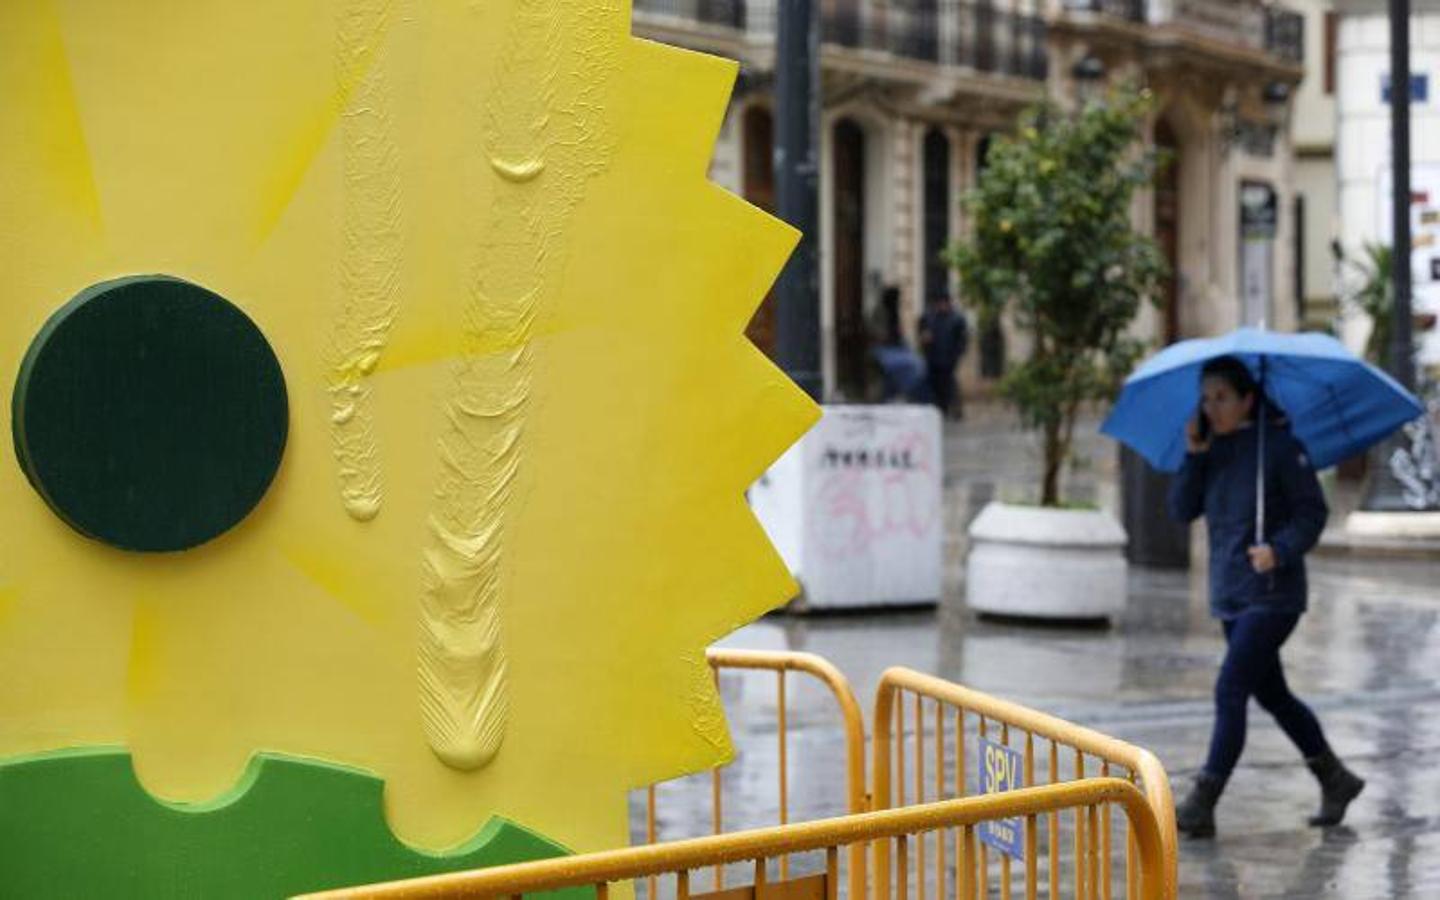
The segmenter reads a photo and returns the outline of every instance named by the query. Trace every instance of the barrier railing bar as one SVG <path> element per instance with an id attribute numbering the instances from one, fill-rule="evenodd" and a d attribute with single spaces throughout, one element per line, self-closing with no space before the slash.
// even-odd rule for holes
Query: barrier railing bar
<path id="1" fill-rule="evenodd" d="M 909 852 L 907 836 L 901 835 L 896 838 L 897 854 L 897 882 L 898 900 L 907 900 L 909 877 Z"/>
<path id="2" fill-rule="evenodd" d="M 657 816 L 656 785 L 652 784 L 647 787 L 647 800 L 646 843 L 653 844 L 658 840 L 657 827 Z M 657 900 L 657 880 L 655 876 L 651 876 L 647 883 L 647 894 L 648 900 Z"/>
<path id="3" fill-rule="evenodd" d="M 1001 853 L 1001 890 L 1002 900 L 1011 900 L 1011 863 L 1009 855 Z M 1001 742 L 1009 749 L 1009 724 L 1001 722 Z"/>
<path id="4" fill-rule="evenodd" d="M 1126 895 L 1129 900 L 1133 900 L 1139 895 L 1138 880 L 1134 861 L 1136 853 L 1134 838 L 1127 828 L 1126 849 L 1127 868 L 1126 885 Z M 1128 779 L 1133 785 L 1136 775 L 1132 770 L 1128 775 Z"/>
<path id="5" fill-rule="evenodd" d="M 924 802 L 924 785 L 925 781 L 924 764 L 924 739 L 925 727 L 922 696 L 916 692 L 914 696 L 915 726 L 915 799 L 918 804 Z M 922 835 L 916 839 L 916 864 L 915 868 L 917 885 L 916 893 L 919 900 L 925 900 L 926 894 L 925 874 L 926 868 L 926 836 Z"/>
<path id="6" fill-rule="evenodd" d="M 1101 864 L 1102 896 L 1103 900 L 1112 900 L 1112 882 L 1113 876 L 1111 855 L 1112 847 L 1112 827 L 1110 811 L 1108 807 L 1102 809 L 1101 834 L 1102 849 L 1101 856 Z M 1100 776 L 1105 779 L 1111 776 L 1110 765 L 1108 761 L 1101 761 Z"/>
<path id="7" fill-rule="evenodd" d="M 306 895 L 304 900 L 373 900 L 516 896 L 539 891 L 636 879 L 714 864 L 725 864 L 889 839 L 951 827 L 973 828 L 976 822 L 1107 803 L 1123 806 L 1137 840 L 1142 869 L 1142 895 L 1150 899 L 1164 896 L 1163 852 L 1158 821 L 1142 792 L 1123 779 L 1093 779 L 820 820 L 638 847 L 634 847 Z"/>
<path id="8" fill-rule="evenodd" d="M 1093 900 L 1099 897 L 1099 875 L 1100 871 L 1099 856 L 1099 818 L 1100 806 L 1092 805 L 1087 810 L 1088 858 L 1088 875 L 1089 881 L 1088 896 Z"/>
<path id="9" fill-rule="evenodd" d="M 964 871 L 962 897 L 966 900 L 973 900 L 976 895 L 976 885 L 973 861 L 975 856 L 976 844 L 974 829 L 974 825 L 967 825 L 963 828 L 967 860 L 967 864 Z"/>
<path id="10" fill-rule="evenodd" d="M 1086 822 L 1084 812 L 1081 807 L 1075 807 L 1074 812 L 1074 875 L 1077 900 L 1084 900 L 1088 897 L 1087 886 L 1086 845 Z M 1085 776 L 1085 764 L 1084 753 L 1078 748 L 1074 749 L 1074 780 L 1082 780 Z"/>
<path id="11" fill-rule="evenodd" d="M 1026 817 L 1025 832 L 1026 895 L 1027 900 L 1037 900 L 1038 880 L 1037 840 L 1038 820 L 1034 815 Z M 1024 781 L 1026 787 L 1035 787 L 1034 735 L 1027 730 L 1025 736 Z"/>
<path id="12" fill-rule="evenodd" d="M 943 704 L 936 700 L 935 705 L 935 800 L 945 800 L 945 767 L 944 763 L 945 745 L 945 721 Z M 942 831 L 936 833 L 936 863 L 935 868 L 937 876 L 936 896 L 938 900 L 945 900 L 947 895 L 946 886 L 947 863 L 946 858 L 946 833 Z"/>
<path id="13" fill-rule="evenodd" d="M 965 797 L 967 793 L 965 777 L 966 772 L 964 748 L 965 744 L 965 712 L 958 708 L 955 713 L 956 749 L 955 763 L 956 797 Z M 956 859 L 956 877 L 957 891 L 964 891 L 964 884 L 969 883 L 965 870 L 973 864 L 968 852 L 968 848 L 964 842 L 965 836 L 963 830 L 957 828 L 955 853 Z M 963 893 L 959 896 L 968 896 Z"/>
<path id="14" fill-rule="evenodd" d="M 1050 812 L 1048 842 L 1050 881 L 1050 900 L 1059 900 L 1060 857 L 1060 849 L 1059 810 Z M 1058 745 L 1052 737 L 1049 743 L 1049 782 L 1053 784 L 1058 782 Z"/>
<path id="15" fill-rule="evenodd" d="M 788 824 L 788 790 L 786 673 L 783 669 L 777 672 L 778 747 L 779 793 L 779 811 L 780 825 Z M 782 856 L 780 862 L 780 873 L 782 880 L 789 877 L 789 856 Z"/>
<path id="16" fill-rule="evenodd" d="M 723 801 L 721 768 L 717 768 L 712 771 L 712 800 L 713 834 L 719 835 L 723 834 L 723 814 L 722 805 Z M 723 865 L 717 864 L 714 868 L 714 890 L 719 891 L 724 888 L 725 880 Z M 712 659 L 712 673 L 717 693 L 720 689 L 720 676 L 719 671 Z"/>
<path id="17" fill-rule="evenodd" d="M 848 680 L 831 662 L 813 653 L 789 651 L 762 651 L 738 649 L 712 648 L 707 653 L 707 660 L 716 673 L 717 685 L 720 669 L 792 672 L 804 673 L 822 682 L 829 690 L 840 709 L 846 740 L 846 772 L 847 812 L 853 814 L 868 811 L 871 806 L 866 783 L 864 715 Z M 866 897 L 867 848 L 859 844 L 850 846 L 848 880 L 850 898 Z M 716 834 L 720 833 L 719 780 L 716 776 Z M 717 870 L 716 890 L 723 889 L 723 872 Z"/>
<path id="18" fill-rule="evenodd" d="M 988 847 L 983 841 L 978 844 L 978 889 L 980 896 L 988 898 L 989 894 L 988 876 L 989 872 Z M 983 740 L 988 737 L 988 724 L 987 717 L 981 712 L 979 719 L 977 735 Z M 985 762 L 977 757 L 977 774 Z"/>

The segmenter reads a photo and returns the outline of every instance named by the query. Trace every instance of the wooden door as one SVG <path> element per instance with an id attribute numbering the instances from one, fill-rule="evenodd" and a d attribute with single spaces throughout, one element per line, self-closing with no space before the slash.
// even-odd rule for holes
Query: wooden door
<path id="1" fill-rule="evenodd" d="M 837 387 L 847 400 L 855 401 L 865 397 L 867 339 L 864 314 L 865 143 L 863 130 L 851 120 L 843 119 L 834 126 L 832 138 L 834 166 L 833 291 L 837 363 Z"/>
<path id="2" fill-rule="evenodd" d="M 926 134 L 923 147 L 923 233 L 924 297 L 928 299 L 949 294 L 949 268 L 940 257 L 950 241 L 951 194 L 950 189 L 950 142 L 939 129 L 932 128 Z"/>
<path id="3" fill-rule="evenodd" d="M 742 126 L 743 179 L 742 191 L 746 200 L 767 212 L 775 212 L 774 141 L 773 115 L 769 109 L 759 106 L 753 106 L 743 113 Z M 775 295 L 773 289 L 765 297 L 747 328 L 747 334 L 753 343 L 768 356 L 774 358 L 776 350 L 776 320 Z"/>
<path id="4" fill-rule="evenodd" d="M 1169 268 L 1169 272 L 1162 285 L 1161 336 L 1166 344 L 1172 343 L 1180 338 L 1180 245 L 1179 241 L 1180 219 L 1180 147 L 1174 131 L 1166 120 L 1161 120 L 1156 127 L 1155 146 L 1170 160 L 1157 176 L 1154 193 L 1154 237 Z"/>

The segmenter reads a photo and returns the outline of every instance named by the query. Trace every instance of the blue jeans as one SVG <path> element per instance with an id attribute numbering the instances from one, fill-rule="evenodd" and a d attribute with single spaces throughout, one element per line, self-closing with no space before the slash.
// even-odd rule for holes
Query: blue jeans
<path id="1" fill-rule="evenodd" d="M 1246 737 L 1248 700 L 1253 696 L 1273 717 L 1305 757 L 1319 756 L 1329 748 L 1315 714 L 1288 690 L 1278 652 L 1297 624 L 1300 614 L 1250 609 L 1236 618 L 1223 621 L 1227 652 L 1215 686 L 1216 719 L 1204 771 L 1216 776 L 1229 777 L 1239 759 Z"/>

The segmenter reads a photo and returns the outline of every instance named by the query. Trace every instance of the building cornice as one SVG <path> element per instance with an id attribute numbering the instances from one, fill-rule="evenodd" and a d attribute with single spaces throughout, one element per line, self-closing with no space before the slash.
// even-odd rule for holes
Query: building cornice
<path id="1" fill-rule="evenodd" d="M 1334 155 L 1334 145 L 1327 143 L 1294 144 L 1294 154 L 1297 159 L 1332 159 Z"/>
<path id="2" fill-rule="evenodd" d="M 1304 77 L 1303 64 L 1288 62 L 1262 49 L 1236 45 L 1201 34 L 1179 24 L 1139 24 L 1091 13 L 1067 11 L 1048 21 L 1052 34 L 1088 39 L 1103 47 L 1130 50 L 1147 62 L 1154 60 L 1176 61 L 1198 68 L 1219 70 L 1262 81 L 1278 80 L 1297 85 Z M 1439 7 L 1440 0 L 1433 0 Z"/>
<path id="3" fill-rule="evenodd" d="M 1341 15 L 1383 15 L 1388 16 L 1389 8 L 1387 0 L 1334 0 L 1334 10 Z M 1411 13 L 1440 12 L 1440 0 L 1410 0 Z"/>

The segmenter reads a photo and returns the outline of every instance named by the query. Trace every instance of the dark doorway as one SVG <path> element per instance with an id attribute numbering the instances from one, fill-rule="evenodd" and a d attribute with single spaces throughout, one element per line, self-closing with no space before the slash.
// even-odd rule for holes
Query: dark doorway
<path id="1" fill-rule="evenodd" d="M 1307 318 L 1308 313 L 1306 297 L 1306 200 L 1304 195 L 1297 193 L 1294 199 L 1294 268 L 1293 277 L 1295 308 L 1297 320 L 1302 328 L 1308 327 Z"/>
<path id="2" fill-rule="evenodd" d="M 775 212 L 775 199 L 773 115 L 768 108 L 753 105 L 742 115 L 743 180 L 742 191 L 746 200 L 767 212 Z M 767 294 L 747 328 L 747 335 L 762 352 L 773 358 L 776 350 L 776 335 L 774 291 Z"/>
<path id="3" fill-rule="evenodd" d="M 985 324 L 980 329 L 978 343 L 980 358 L 980 374 L 984 379 L 1000 379 L 1005 373 L 1005 362 L 1006 352 L 1005 337 L 1001 323 L 997 320 Z M 975 169 L 977 181 L 987 167 L 987 159 L 992 139 L 987 135 L 979 140 L 976 148 Z"/>
<path id="4" fill-rule="evenodd" d="M 1179 241 L 1180 219 L 1180 147 L 1175 132 L 1167 120 L 1161 119 L 1157 125 L 1155 135 L 1155 147 L 1169 162 L 1157 175 L 1154 193 L 1154 231 L 1155 239 L 1169 268 L 1169 272 L 1162 285 L 1161 336 L 1166 345 L 1180 339 L 1180 245 Z"/>
<path id="5" fill-rule="evenodd" d="M 845 399 L 856 401 L 864 399 L 867 373 L 866 357 L 867 339 L 864 314 L 865 134 L 859 125 L 848 119 L 842 119 L 834 127 L 832 136 L 834 167 L 834 242 L 833 271 L 837 387 Z"/>
<path id="6" fill-rule="evenodd" d="M 947 294 L 949 286 L 949 269 L 940 257 L 950 240 L 950 219 L 951 203 L 949 174 L 950 166 L 950 142 L 940 130 L 932 128 L 926 133 L 923 149 L 924 295 L 927 299 Z"/>
<path id="7" fill-rule="evenodd" d="M 1185 569 L 1189 564 L 1190 527 L 1168 517 L 1166 502 L 1172 477 L 1154 469 L 1140 456 L 1122 445 L 1120 459 L 1123 524 L 1129 537 L 1126 549 L 1127 560 L 1136 565 Z M 1163 119 L 1157 123 L 1154 141 L 1156 149 L 1169 161 L 1157 174 L 1154 189 L 1154 237 L 1170 271 L 1163 282 L 1159 335 L 1167 345 L 1180 339 L 1180 143 L 1170 123 Z"/>
<path id="8" fill-rule="evenodd" d="M 862 45 L 862 13 L 860 0 L 824 0 L 821 4 L 821 17 L 822 37 L 824 42 L 850 47 L 858 47 Z"/>

